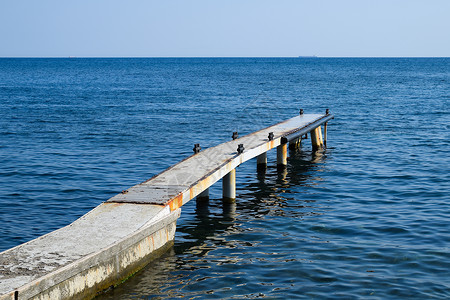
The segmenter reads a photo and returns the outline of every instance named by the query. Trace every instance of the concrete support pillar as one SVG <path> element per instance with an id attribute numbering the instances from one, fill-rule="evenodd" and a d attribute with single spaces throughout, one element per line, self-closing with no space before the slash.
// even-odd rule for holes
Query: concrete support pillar
<path id="1" fill-rule="evenodd" d="M 260 171 L 265 171 L 267 166 L 267 152 L 265 152 L 257 156 L 257 170 Z"/>
<path id="2" fill-rule="evenodd" d="M 205 190 L 197 196 L 196 200 L 199 201 L 208 201 L 209 199 L 209 188 Z"/>
<path id="3" fill-rule="evenodd" d="M 321 126 L 318 126 L 318 127 L 311 131 L 311 142 L 313 151 L 316 151 L 322 148 L 323 148 L 323 143 Z"/>
<path id="4" fill-rule="evenodd" d="M 324 127 L 324 141 L 323 139 L 324 146 L 326 149 L 327 143 L 327 122 L 325 122 Z"/>
<path id="5" fill-rule="evenodd" d="M 301 144 L 301 137 L 300 137 L 298 138 L 297 138 L 289 142 L 289 150 L 293 152 L 297 151 L 300 148 Z"/>
<path id="6" fill-rule="evenodd" d="M 283 143 L 277 147 L 277 167 L 280 168 L 285 168 L 287 165 L 287 143 Z"/>
<path id="7" fill-rule="evenodd" d="M 236 172 L 234 168 L 233 170 L 223 177 L 222 181 L 223 193 L 223 200 L 226 201 L 234 201 L 236 197 Z"/>

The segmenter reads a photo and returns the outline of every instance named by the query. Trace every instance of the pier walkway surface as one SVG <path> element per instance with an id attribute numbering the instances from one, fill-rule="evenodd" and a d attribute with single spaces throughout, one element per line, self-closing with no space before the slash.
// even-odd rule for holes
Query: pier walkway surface
<path id="1" fill-rule="evenodd" d="M 258 157 L 257 163 L 263 165 L 267 162 L 266 151 L 277 147 L 277 164 L 282 167 L 287 163 L 287 144 L 297 145 L 305 134 L 310 133 L 313 148 L 317 149 L 323 146 L 321 125 L 325 124 L 324 136 L 326 141 L 326 123 L 334 117 L 327 112 L 326 114 L 303 114 L 272 126 L 239 138 L 235 135 L 233 140 L 205 150 L 201 152 L 198 146 L 193 149 L 196 153 L 150 179 L 126 190 L 98 206 L 71 224 L 67 226 L 21 245 L 0 253 L 0 299 L 53 299 L 90 298 L 102 291 L 121 282 L 142 268 L 152 259 L 158 256 L 172 246 L 176 228 L 176 221 L 181 212 L 180 207 L 193 198 L 208 197 L 208 187 L 223 178 L 223 199 L 235 199 L 235 168 L 247 160 Z"/>

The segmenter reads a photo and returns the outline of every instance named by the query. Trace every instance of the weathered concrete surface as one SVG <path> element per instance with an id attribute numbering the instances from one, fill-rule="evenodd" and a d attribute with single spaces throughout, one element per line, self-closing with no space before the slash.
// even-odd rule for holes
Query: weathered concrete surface
<path id="1" fill-rule="evenodd" d="M 147 181 L 130 188 L 126 191 L 113 197 L 70 225 L 4 252 L 0 253 L 0 299 L 14 299 L 14 293 L 18 292 L 19 299 L 63 299 L 92 297 L 98 292 L 120 282 L 147 264 L 150 259 L 164 250 L 173 243 L 177 218 L 180 214 L 180 207 L 204 191 L 242 163 L 266 152 L 271 149 L 296 139 L 331 119 L 332 115 L 301 115 L 275 125 L 240 138 L 203 151 L 186 159 Z M 244 144 L 245 150 L 241 155 L 237 153 L 238 144 Z M 274 135 L 272 140 L 267 139 L 270 132 Z"/>
<path id="2" fill-rule="evenodd" d="M 205 150 L 182 161 L 147 181 L 130 188 L 124 193 L 112 197 L 108 202 L 127 203 L 140 203 L 169 205 L 171 210 L 175 210 L 201 193 L 223 177 L 240 164 L 262 154 L 275 147 L 296 139 L 301 136 L 333 118 L 332 115 L 308 114 L 295 117 L 275 125 L 242 137 Z M 245 149 L 242 154 L 237 155 L 237 148 L 239 144 L 243 144 Z M 269 141 L 268 136 L 271 131 L 274 135 L 274 139 Z"/>
<path id="3" fill-rule="evenodd" d="M 175 230 L 175 223 L 180 214 L 179 210 L 171 213 L 162 206 L 109 203 L 104 203 L 68 226 L 6 251 L 0 254 L 0 299 L 14 299 L 14 292 L 19 291 L 19 299 L 28 299 L 34 297 L 38 299 L 66 299 L 72 297 L 92 297 L 99 291 L 119 282 L 138 270 L 146 264 L 154 251 L 173 241 Z"/>

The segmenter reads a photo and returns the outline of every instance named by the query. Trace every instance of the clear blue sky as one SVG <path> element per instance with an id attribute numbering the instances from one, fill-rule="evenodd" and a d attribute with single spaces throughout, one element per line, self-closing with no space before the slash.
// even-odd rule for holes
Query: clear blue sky
<path id="1" fill-rule="evenodd" d="M 122 56 L 130 57 L 139 56 L 150 57 L 195 56 L 236 56 L 240 57 L 317 55 L 322 56 L 450 56 L 450 0 L 295 0 L 228 0 L 224 1 L 210 0 L 89 0 L 0 0 L 0 57 L 45 57 L 90 56 L 99 57 Z"/>

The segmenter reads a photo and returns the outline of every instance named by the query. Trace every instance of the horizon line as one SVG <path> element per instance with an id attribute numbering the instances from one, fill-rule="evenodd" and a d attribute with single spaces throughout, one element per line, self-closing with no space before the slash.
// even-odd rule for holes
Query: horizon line
<path id="1" fill-rule="evenodd" d="M 312 56 L 0 56 L 0 59 L 11 58 L 38 58 L 36 59 L 45 58 L 73 58 L 71 59 L 80 58 L 296 58 L 305 59 L 328 58 L 450 58 L 450 56 L 317 56 Z"/>

